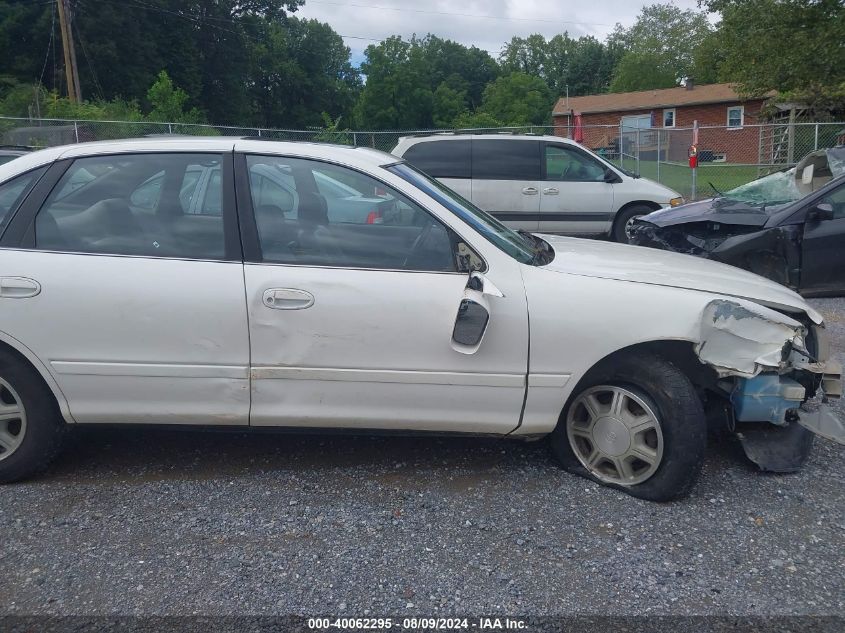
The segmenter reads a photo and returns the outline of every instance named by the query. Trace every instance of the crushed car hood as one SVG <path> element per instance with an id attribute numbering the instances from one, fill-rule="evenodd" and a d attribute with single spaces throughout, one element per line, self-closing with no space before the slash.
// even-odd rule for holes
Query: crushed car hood
<path id="1" fill-rule="evenodd" d="M 724 198 L 710 198 L 704 200 L 688 203 L 675 208 L 668 207 L 654 212 L 642 218 L 640 222 L 647 222 L 659 227 L 664 227 L 696 222 L 706 221 L 734 225 L 739 225 L 760 227 L 764 226 L 769 218 L 772 207 L 766 209 L 743 202 Z"/>
<path id="2" fill-rule="evenodd" d="M 804 312 L 816 323 L 822 323 L 822 316 L 810 307 L 801 296 L 789 289 L 768 279 L 735 267 L 691 256 L 649 248 L 591 240 L 542 234 L 540 237 L 551 245 L 555 253 L 553 261 L 542 268 L 558 272 L 614 280 L 643 283 L 701 291 L 746 299 L 771 307 L 784 309 L 791 312 Z"/>

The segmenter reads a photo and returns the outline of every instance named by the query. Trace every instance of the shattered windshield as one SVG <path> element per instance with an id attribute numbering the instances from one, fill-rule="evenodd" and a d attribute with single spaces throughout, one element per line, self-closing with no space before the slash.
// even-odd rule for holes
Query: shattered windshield
<path id="1" fill-rule="evenodd" d="M 768 211 L 774 211 L 773 207 L 797 201 L 820 187 L 831 179 L 845 172 L 845 148 L 837 147 L 808 155 L 794 167 L 776 172 L 730 190 L 720 196 L 725 199 L 745 203 L 751 206 L 762 206 Z M 803 177 L 808 179 L 803 183 Z"/>
<path id="2" fill-rule="evenodd" d="M 804 196 L 798 189 L 795 179 L 795 167 L 782 171 L 776 172 L 735 188 L 724 193 L 723 198 L 755 205 L 775 206 L 795 201 Z"/>

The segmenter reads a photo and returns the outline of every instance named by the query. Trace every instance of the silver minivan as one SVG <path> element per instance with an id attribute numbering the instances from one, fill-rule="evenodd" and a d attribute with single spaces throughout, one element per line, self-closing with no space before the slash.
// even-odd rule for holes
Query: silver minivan
<path id="1" fill-rule="evenodd" d="M 623 170 L 575 142 L 555 136 L 507 135 L 467 135 L 440 134 L 426 136 L 401 138 L 392 152 L 446 185 L 511 227 L 532 232 L 593 235 L 606 234 L 620 242 L 627 242 L 626 228 L 635 218 L 667 206 L 677 206 L 685 201 L 680 194 L 660 184 Z"/>

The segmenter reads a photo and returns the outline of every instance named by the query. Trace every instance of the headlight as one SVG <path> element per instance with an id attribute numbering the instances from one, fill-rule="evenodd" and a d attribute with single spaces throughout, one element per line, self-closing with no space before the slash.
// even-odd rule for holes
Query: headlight
<path id="1" fill-rule="evenodd" d="M 685 203 L 685 199 L 682 197 L 678 197 L 670 199 L 669 204 L 671 207 L 675 207 L 681 205 Z"/>

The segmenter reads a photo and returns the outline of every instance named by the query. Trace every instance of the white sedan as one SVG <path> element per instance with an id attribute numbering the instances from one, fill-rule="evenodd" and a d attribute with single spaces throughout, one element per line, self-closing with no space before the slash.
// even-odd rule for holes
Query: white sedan
<path id="1" fill-rule="evenodd" d="M 831 360 L 822 318 L 795 293 L 751 273 L 696 258 L 642 248 L 568 238 L 514 233 L 434 180 L 392 156 L 367 149 L 241 139 L 179 138 L 82 144 L 33 152 L 0 168 L 0 481 L 14 481 L 37 473 L 56 453 L 68 427 L 106 423 L 205 425 L 488 434 L 532 440 L 549 434 L 553 451 L 567 469 L 649 500 L 669 500 L 689 492 L 701 468 L 709 418 L 740 432 L 747 454 L 764 469 L 789 471 L 800 466 L 812 438 L 806 428 L 841 442 L 842 426 L 823 404 L 812 409 L 806 401 L 841 394 L 840 367 Z M 388 211 L 371 223 L 333 221 L 317 184 L 327 177 L 342 182 Z M 293 209 L 279 204 L 277 188 L 263 186 L 267 169 L 289 174 L 296 192 Z M 195 173 L 220 174 L 199 188 Z M 161 183 L 156 192 L 137 191 L 152 179 Z"/>

